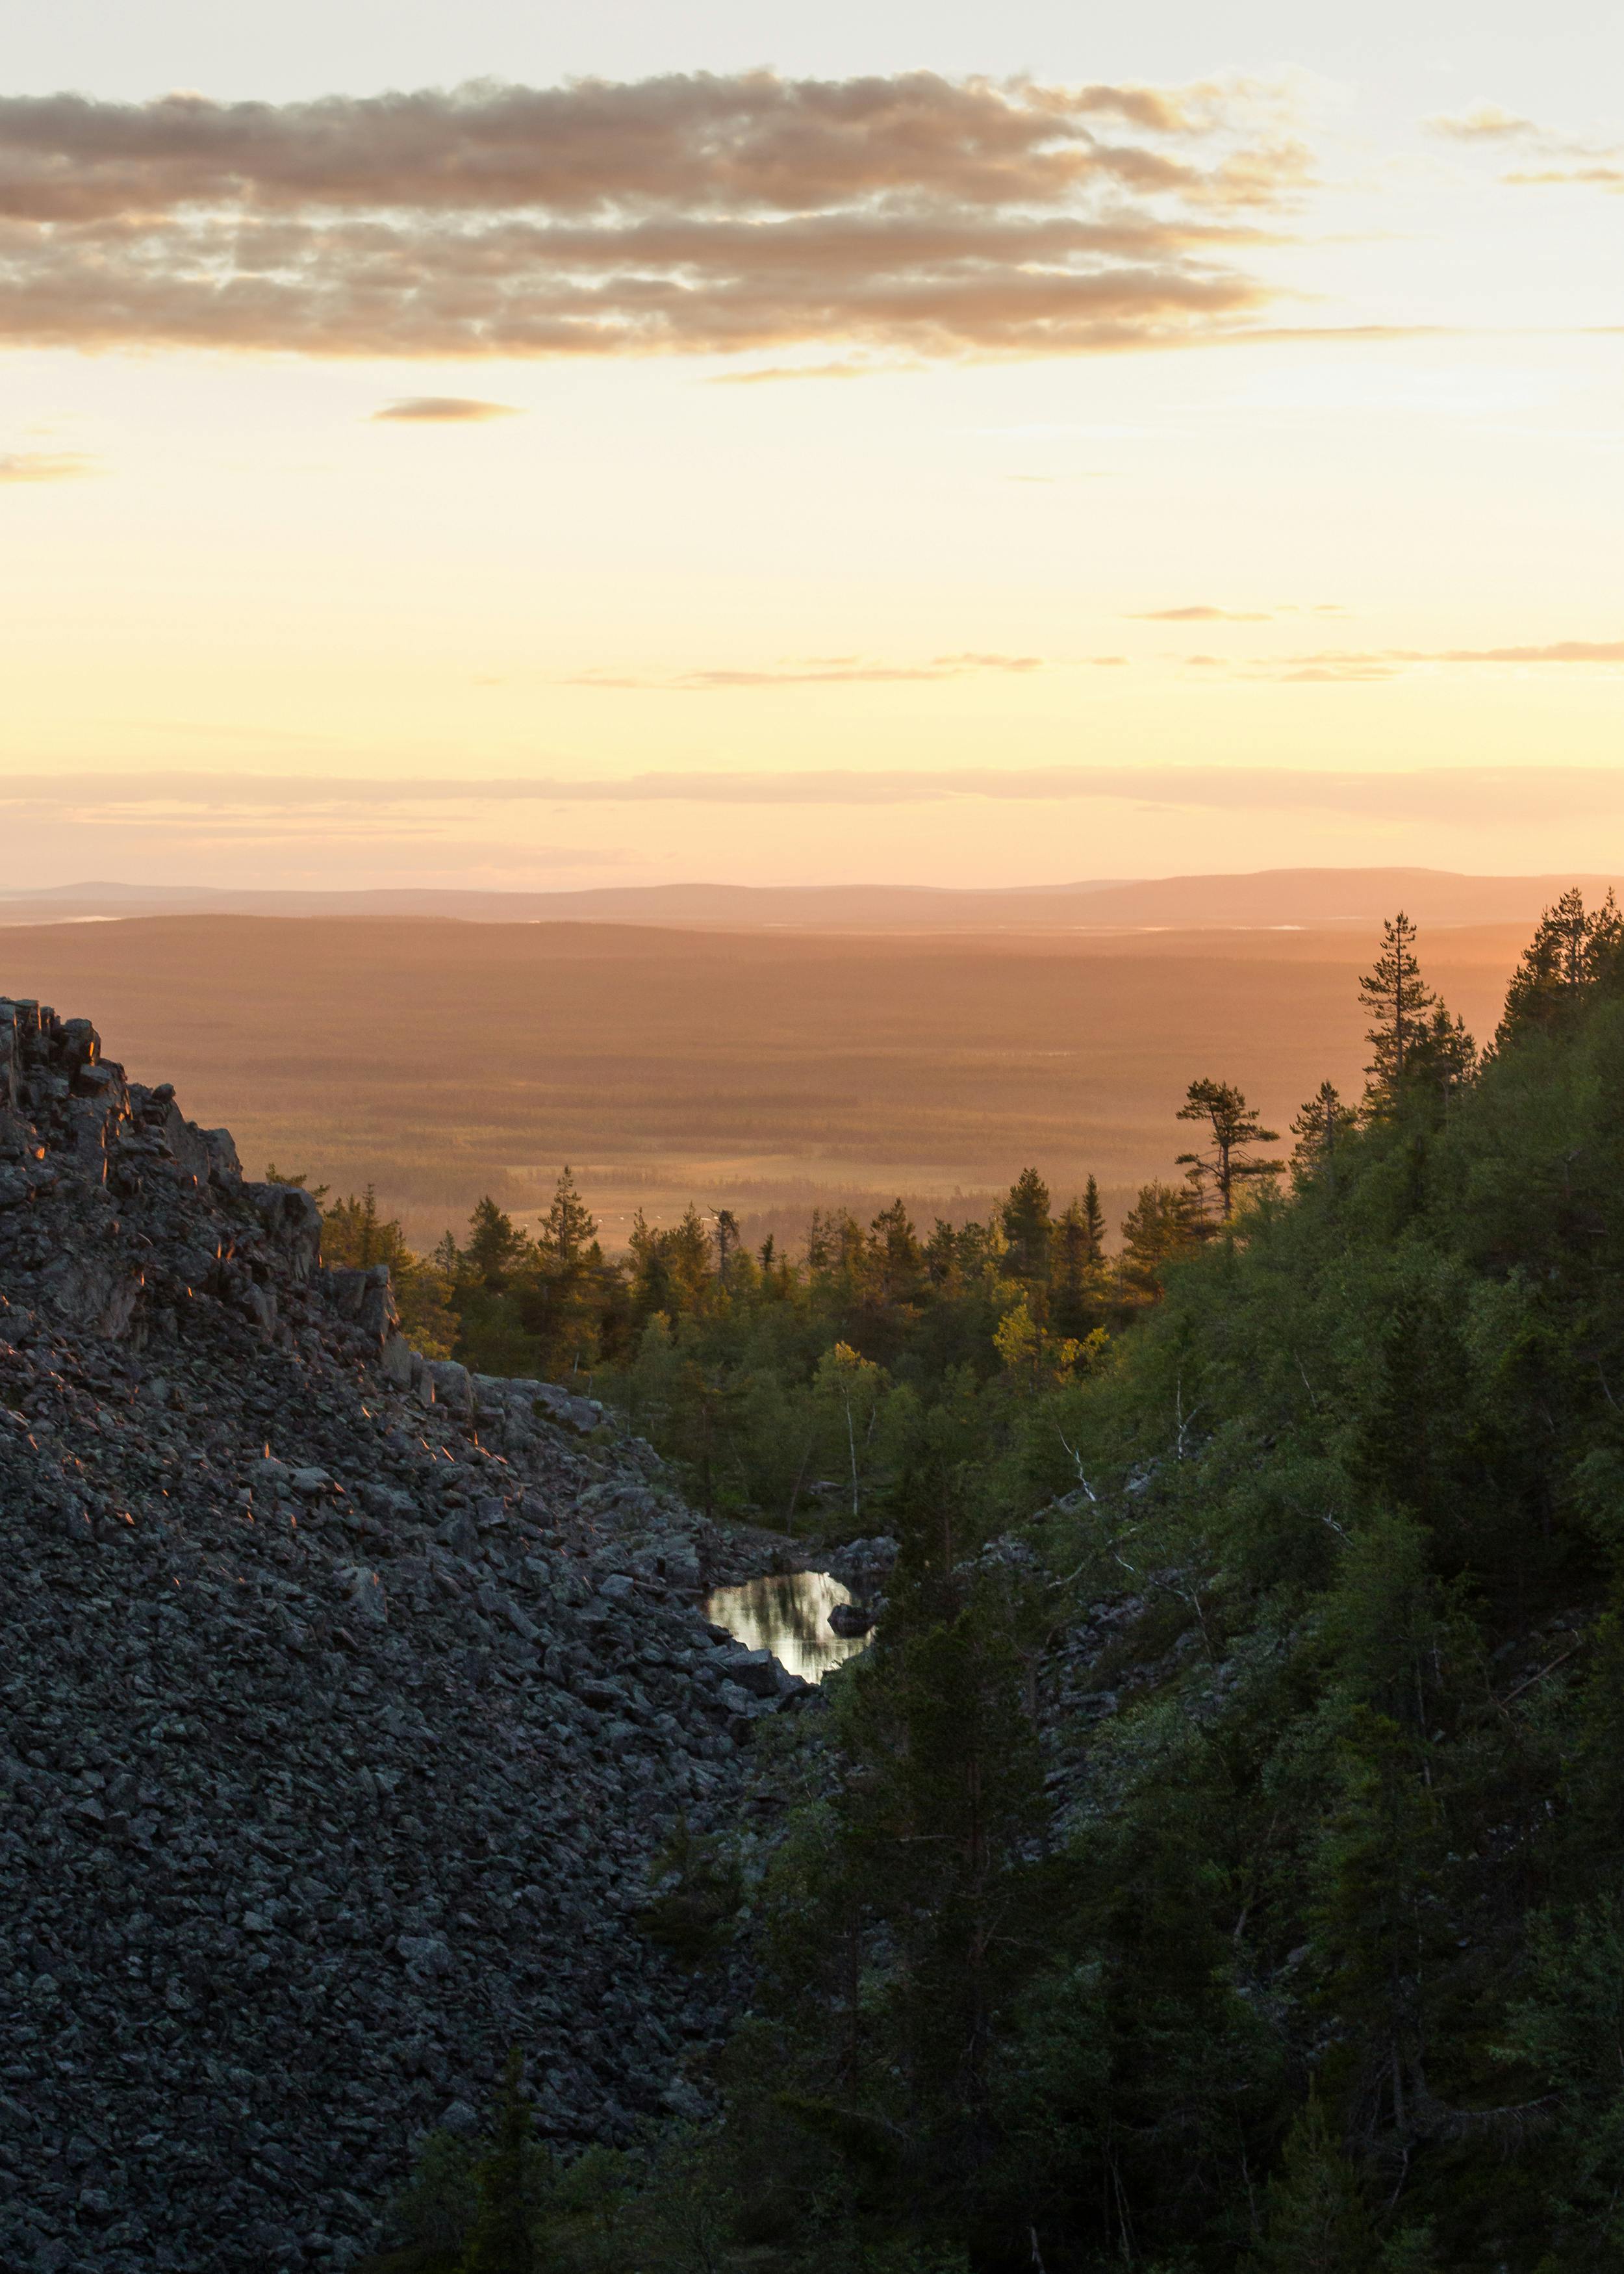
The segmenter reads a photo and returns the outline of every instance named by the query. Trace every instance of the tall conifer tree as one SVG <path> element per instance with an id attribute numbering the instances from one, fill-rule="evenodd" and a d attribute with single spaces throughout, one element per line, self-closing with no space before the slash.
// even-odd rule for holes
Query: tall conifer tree
<path id="1" fill-rule="evenodd" d="M 1358 983 L 1362 1004 L 1372 1021 L 1366 1036 L 1374 1054 L 1365 1070 L 1369 1079 L 1368 1098 L 1377 1101 L 1395 1095 L 1407 1073 L 1417 1045 L 1427 1029 L 1438 1000 L 1423 981 L 1416 952 L 1417 929 L 1402 910 L 1384 925 L 1382 950 L 1372 968 Z"/>
<path id="2" fill-rule="evenodd" d="M 1008 1268 L 1014 1276 L 1033 1284 L 1048 1279 L 1051 1224 L 1049 1190 L 1035 1169 L 1026 1168 L 1011 1187 L 1001 1210 L 1003 1230 L 1009 1244 Z"/>
<path id="3" fill-rule="evenodd" d="M 1544 915 L 1510 983 L 1495 1044 L 1501 1048 L 1517 1031 L 1532 1027 L 1548 1029 L 1565 1019 L 1596 986 L 1617 976 L 1624 958 L 1624 923 L 1611 888 L 1598 908 L 1588 912 L 1579 888 L 1568 890 Z"/>
<path id="4" fill-rule="evenodd" d="M 1292 1170 L 1301 1178 L 1330 1163 L 1342 1143 L 1357 1126 L 1357 1111 L 1344 1103 L 1335 1084 L 1325 1080 L 1313 1096 L 1304 1103 L 1289 1126 L 1297 1141 L 1293 1152 Z"/>
<path id="5" fill-rule="evenodd" d="M 1240 1192 L 1249 1183 L 1278 1175 L 1283 1164 L 1277 1161 L 1255 1158 L 1249 1150 L 1254 1144 L 1276 1142 L 1278 1133 L 1266 1129 L 1241 1091 L 1229 1084 L 1205 1079 L 1191 1082 L 1178 1119 L 1207 1123 L 1211 1132 L 1211 1153 L 1186 1153 L 1177 1156 L 1178 1164 L 1186 1168 L 1192 1184 L 1204 1200 L 1209 1185 L 1215 1194 L 1222 1221 L 1230 1219 Z"/>

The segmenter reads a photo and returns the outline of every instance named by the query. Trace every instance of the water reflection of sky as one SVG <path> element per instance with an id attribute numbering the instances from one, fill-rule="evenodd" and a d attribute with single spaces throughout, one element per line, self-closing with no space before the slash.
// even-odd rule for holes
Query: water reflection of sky
<path id="1" fill-rule="evenodd" d="M 706 1617 L 726 1629 L 746 1647 L 769 1649 L 791 1672 L 811 1683 L 818 1683 L 828 1670 L 864 1649 L 868 1638 L 841 1638 L 829 1629 L 827 1617 L 835 1606 L 852 1601 L 850 1592 L 823 1571 L 808 1571 L 761 1577 L 711 1593 L 704 1607 Z"/>

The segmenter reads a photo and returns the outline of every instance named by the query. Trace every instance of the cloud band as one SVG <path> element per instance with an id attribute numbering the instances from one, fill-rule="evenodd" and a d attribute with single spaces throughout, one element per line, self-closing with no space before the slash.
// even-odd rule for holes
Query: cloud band
<path id="1" fill-rule="evenodd" d="M 457 90 L 289 104 L 216 103 L 189 94 L 137 106 L 68 96 L 0 100 L 0 337 L 36 345 L 175 345 L 407 356 L 722 352 L 817 343 L 936 355 L 1056 352 L 1166 344 L 1233 329 L 1270 296 L 1233 258 L 1305 177 L 1308 160 L 1267 91 L 1243 85 L 1174 90 L 948 79 L 929 72 L 817 82 L 760 72 L 530 89 L 480 82 Z"/>
<path id="2" fill-rule="evenodd" d="M 0 776 L 0 810 L 60 819 L 129 818 L 141 812 L 334 815 L 355 808 L 376 818 L 384 809 L 533 803 L 556 805 L 679 803 L 748 807 L 885 807 L 974 801 L 1126 804 L 1141 809 L 1248 812 L 1325 812 L 1401 821 L 1445 821 L 1462 828 L 1591 817 L 1624 821 L 1624 772 L 1602 767 L 1436 768 L 1389 772 L 1275 768 L 1149 766 L 726 773 L 673 772 L 598 779 L 544 776 L 473 780 L 442 778 L 334 778 L 178 772 Z"/>

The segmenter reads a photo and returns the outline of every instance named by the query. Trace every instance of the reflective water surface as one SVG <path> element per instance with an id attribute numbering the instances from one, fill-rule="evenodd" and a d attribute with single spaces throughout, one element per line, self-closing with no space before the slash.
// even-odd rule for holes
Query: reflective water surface
<path id="1" fill-rule="evenodd" d="M 808 1571 L 762 1577 L 712 1593 L 703 1606 L 706 1617 L 726 1629 L 746 1647 L 769 1649 L 793 1673 L 813 1683 L 820 1681 L 828 1670 L 866 1648 L 868 1637 L 844 1638 L 831 1632 L 826 1622 L 835 1606 L 853 1600 L 850 1592 L 825 1572 Z"/>

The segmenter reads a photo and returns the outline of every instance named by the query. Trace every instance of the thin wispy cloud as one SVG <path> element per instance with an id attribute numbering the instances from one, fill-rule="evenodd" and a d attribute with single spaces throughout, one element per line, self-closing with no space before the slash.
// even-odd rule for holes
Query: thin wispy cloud
<path id="1" fill-rule="evenodd" d="M 393 422 L 444 424 L 481 423 L 523 415 L 515 406 L 470 397 L 440 395 L 422 395 L 396 400 L 371 414 L 372 422 Z"/>
<path id="2" fill-rule="evenodd" d="M 1432 768 L 1397 772 L 1255 767 L 1126 766 L 719 772 L 675 771 L 594 779 L 552 775 L 488 779 L 257 776 L 177 772 L 0 776 L 0 810 L 29 818 L 96 825 L 147 823 L 153 828 L 210 829 L 228 817 L 267 817 L 274 830 L 288 830 L 296 816 L 325 834 L 331 824 L 362 829 L 369 817 L 427 832 L 426 807 L 453 809 L 518 804 L 884 808 L 985 802 L 1069 805 L 1124 804 L 1139 810 L 1347 814 L 1367 819 L 1481 827 L 1547 822 L 1555 809 L 1570 820 L 1624 820 L 1624 770 L 1609 767 Z"/>
<path id="3" fill-rule="evenodd" d="M 709 691 L 820 685 L 907 683 L 939 681 L 984 673 L 1026 674 L 1045 667 L 1043 657 L 972 651 L 941 655 L 914 663 L 889 662 L 854 655 L 801 659 L 759 668 L 721 667 L 697 669 L 680 673 L 591 671 L 561 676 L 555 684 L 609 690 L 672 691 Z"/>
<path id="4" fill-rule="evenodd" d="M 1068 353 L 1171 344 L 1228 334 L 1263 310 L 1272 294 L 1237 260 L 1267 237 L 1312 169 L 1279 93 L 1244 81 L 1167 89 L 949 79 L 926 72 L 837 80 L 791 79 L 764 71 L 533 89 L 479 81 L 459 89 L 289 103 L 217 102 L 188 93 L 136 105 L 66 95 L 0 100 L 0 338 L 43 346 L 199 346 L 388 356 L 727 353 L 811 345 L 914 356 Z"/>
<path id="5" fill-rule="evenodd" d="M 1601 188 L 1611 192 L 1624 189 L 1624 149 L 1578 162 L 1547 165 L 1515 169 L 1502 177 L 1507 184 L 1515 186 L 1568 185 Z"/>
<path id="6" fill-rule="evenodd" d="M 891 375 L 923 367 L 918 358 L 892 357 L 883 358 L 853 358 L 814 363 L 748 366 L 711 373 L 710 384 L 732 386 L 749 386 L 799 380 L 846 380 Z"/>
<path id="7" fill-rule="evenodd" d="M 100 462 L 89 456 L 74 453 L 22 452 L 0 455 L 0 485 L 54 483 L 89 478 L 102 471 Z"/>
<path id="8" fill-rule="evenodd" d="M 1131 621 L 1177 623 L 1218 621 L 1252 623 L 1272 621 L 1273 612 L 1229 610 L 1220 606 L 1202 604 L 1171 607 L 1159 610 L 1136 612 L 1125 620 Z"/>
<path id="9" fill-rule="evenodd" d="M 1505 154 L 1519 153 L 1522 162 L 1500 177 L 1504 183 L 1515 186 L 1570 185 L 1599 187 L 1611 192 L 1624 189 L 1624 142 L 1547 126 L 1496 103 L 1484 100 L 1460 114 L 1441 114 L 1426 121 L 1432 132 L 1462 145 L 1473 145 Z"/>
<path id="10" fill-rule="evenodd" d="M 1624 641 L 1567 640 L 1539 644 L 1522 644 L 1485 648 L 1354 650 L 1322 651 L 1313 654 L 1253 659 L 1237 667 L 1244 671 L 1304 681 L 1333 681 L 1388 679 L 1421 666 L 1576 666 L 1608 668 L 1624 665 Z"/>
<path id="11" fill-rule="evenodd" d="M 1469 143 L 1501 143 L 1537 134 L 1539 131 L 1531 120 L 1490 101 L 1480 101 L 1460 114 L 1437 114 L 1425 123 L 1432 131 L 1450 139 Z"/>

